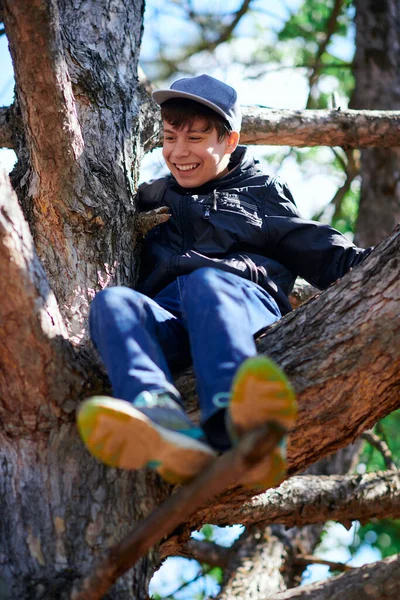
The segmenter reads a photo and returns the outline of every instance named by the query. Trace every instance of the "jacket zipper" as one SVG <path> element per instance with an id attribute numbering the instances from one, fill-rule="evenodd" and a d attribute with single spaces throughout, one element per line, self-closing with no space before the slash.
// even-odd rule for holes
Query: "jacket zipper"
<path id="1" fill-rule="evenodd" d="M 181 250 L 183 254 L 186 251 L 187 239 L 187 233 L 185 228 L 189 226 L 188 211 L 188 196 L 186 193 L 183 199 L 181 196 L 180 203 L 180 213 L 182 232 L 182 243 Z"/>
<path id="2" fill-rule="evenodd" d="M 217 197 L 217 192 L 214 188 L 213 192 L 213 196 L 212 207 L 211 207 L 207 205 L 204 207 L 204 213 L 203 217 L 205 220 L 209 220 L 211 215 L 210 216 L 211 211 L 213 212 L 217 212 L 218 208 Z"/>

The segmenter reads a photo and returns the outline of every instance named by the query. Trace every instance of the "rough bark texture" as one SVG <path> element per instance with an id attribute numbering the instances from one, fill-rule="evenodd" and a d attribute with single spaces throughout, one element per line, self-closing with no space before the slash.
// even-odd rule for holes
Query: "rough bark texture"
<path id="1" fill-rule="evenodd" d="M 260 106 L 242 106 L 243 117 L 240 142 L 249 145 L 287 145 L 300 147 L 321 146 L 341 146 L 346 149 L 376 146 L 383 147 L 395 146 L 399 144 L 400 136 L 400 112 L 394 108 L 386 112 L 377 110 L 371 111 L 339 110 L 290 110 L 270 109 Z M 161 134 L 153 131 L 151 137 L 146 140 L 146 149 L 151 149 L 161 144 Z"/>
<path id="2" fill-rule="evenodd" d="M 377 110 L 370 111 L 342 110 L 290 110 L 270 109 L 259 106 L 242 106 L 243 118 L 241 136 L 241 143 L 249 145 L 287 145 L 300 147 L 321 146 L 340 146 L 344 148 L 387 147 L 399 145 L 400 135 L 400 112 L 394 109 L 389 111 Z M 158 106 L 147 97 L 141 108 L 143 124 L 141 131 L 141 140 L 146 153 L 161 144 L 161 133 L 158 121 Z M 1 138 L 8 147 L 14 147 L 14 142 L 11 141 L 9 124 L 5 123 L 3 132 L 0 131 Z M 4 109 L 5 120 L 10 109 Z"/>
<path id="3" fill-rule="evenodd" d="M 243 523 L 239 518 L 238 521 L 251 529 L 239 538 L 232 549 L 231 559 L 224 571 L 222 588 L 217 600 L 229 600 L 239 598 L 246 600 L 264 600 L 266 595 L 273 594 L 299 585 L 305 564 L 298 560 L 299 554 L 312 554 L 319 541 L 323 527 L 322 521 L 304 525 L 293 522 L 291 528 L 278 519 L 274 523 L 267 521 Z M 349 446 L 309 467 L 307 471 L 319 476 L 332 474 L 347 473 L 353 463 L 360 446 L 358 442 Z M 296 494 L 297 487 L 295 479 L 287 483 L 289 494 Z M 264 494 L 255 498 L 250 502 L 265 498 Z M 279 506 L 281 485 L 276 500 Z M 275 569 L 270 568 L 272 562 Z"/>
<path id="4" fill-rule="evenodd" d="M 143 4 L 140 0 L 127 2 L 47 2 L 4 1 L 4 17 L 14 65 L 24 136 L 18 136 L 19 167 L 16 179 L 20 202 L 31 227 L 34 243 L 51 284 L 47 281 L 33 248 L 32 240 L 9 187 L 3 186 L 0 223 L 0 269 L 8 281 L 0 301 L 0 463 L 1 467 L 0 488 L 0 588 L 3 599 L 67 598 L 73 582 L 92 564 L 98 554 L 123 537 L 132 523 L 141 520 L 170 489 L 148 473 L 117 473 L 92 460 L 78 438 L 74 423 L 74 409 L 92 381 L 104 384 L 104 378 L 82 349 L 74 350 L 71 342 L 80 341 L 88 303 L 95 290 L 112 283 L 132 281 L 133 195 L 138 160 L 141 92 L 137 90 L 136 68 L 142 24 Z M 151 551 L 126 577 L 119 580 L 109 597 L 121 599 L 145 596 L 156 558 Z M 60 313 L 67 315 L 65 328 Z"/>
<path id="5" fill-rule="evenodd" d="M 10 107 L 0 107 L 0 147 L 14 149 L 13 131 L 11 121 L 11 112 L 12 112 Z"/>
<path id="6" fill-rule="evenodd" d="M 23 179 L 24 190 L 20 197 L 34 234 L 35 245 L 63 313 L 67 316 L 68 332 L 80 340 L 89 302 L 95 291 L 110 283 L 130 283 L 133 279 L 132 264 L 133 230 L 132 219 L 134 208 L 132 196 L 137 173 L 140 137 L 136 134 L 139 129 L 139 93 L 136 72 L 142 26 L 143 1 L 117 2 L 114 11 L 106 0 L 83 2 L 55 2 L 18 0 L 4 3 L 4 18 L 13 61 L 18 95 L 32 170 Z"/>
<path id="7" fill-rule="evenodd" d="M 356 51 L 354 63 L 356 86 L 352 102 L 352 108 L 363 109 L 397 110 L 400 105 L 400 3 L 396 0 L 356 0 Z M 389 234 L 400 220 L 400 147 L 384 149 L 378 148 L 363 150 L 361 157 L 361 190 L 359 216 L 356 228 L 356 243 L 363 246 L 376 244 Z M 400 146 L 400 137 L 392 144 Z"/>
<path id="8" fill-rule="evenodd" d="M 18 435 L 28 432 L 48 431 L 61 420 L 70 420 L 67 415 L 76 406 L 69 400 L 79 388 L 83 374 L 76 370 L 74 351 L 70 343 L 57 305 L 35 251 L 33 241 L 7 176 L 0 172 L 0 270 L 7 284 L 3 288 L 0 306 L 0 336 L 3 344 L 0 353 L 0 379 L 1 401 L 0 405 L 1 427 L 4 434 Z"/>
<path id="9" fill-rule="evenodd" d="M 400 476 L 398 470 L 378 473 L 370 473 L 363 475 L 297 476 L 286 481 L 278 488 L 269 490 L 239 505 L 233 497 L 225 502 L 221 501 L 215 506 L 215 512 L 211 515 L 209 509 L 199 510 L 191 520 L 190 527 L 198 528 L 206 522 L 222 526 L 240 523 L 246 526 L 279 524 L 289 527 L 324 523 L 331 520 L 343 523 L 347 528 L 354 519 L 365 523 L 372 519 L 394 518 L 398 519 L 400 515 Z M 181 544 L 178 537 L 173 536 L 161 545 L 162 556 L 182 552 L 187 544 Z M 183 530 L 179 531 L 182 539 Z"/>
<path id="10" fill-rule="evenodd" d="M 393 113 L 385 113 L 381 111 L 322 110 L 286 111 L 267 109 L 260 107 L 247 107 L 244 113 L 244 131 L 240 141 L 246 144 L 284 145 L 303 147 L 318 146 L 341 146 L 345 148 L 361 148 L 369 146 L 391 146 L 398 145 L 400 137 L 399 111 L 392 107 Z"/>
<path id="11" fill-rule="evenodd" d="M 78 437 L 74 423 L 74 410 L 91 376 L 100 385 L 104 383 L 82 355 L 78 355 L 68 340 L 55 300 L 33 247 L 33 242 L 7 178 L 3 174 L 0 189 L 0 267 L 7 283 L 3 291 L 0 307 L 0 335 L 2 342 L 0 352 L 0 512 L 2 516 L 0 531 L 0 587 L 2 600 L 48 598 L 67 598 L 73 582 L 93 561 L 99 551 L 115 543 L 126 533 L 132 522 L 139 520 L 158 503 L 158 497 L 165 489 L 149 473 L 123 474 L 105 468 L 89 457 Z M 151 575 L 154 556 L 150 553 L 126 578 L 119 581 L 113 593 L 120 598 L 131 598 L 133 590 L 143 595 Z"/>
<path id="12" fill-rule="evenodd" d="M 345 600 L 396 600 L 400 594 L 400 555 L 396 555 L 383 561 L 371 564 L 341 575 L 324 582 L 320 582 L 293 590 L 289 590 L 280 594 L 266 596 L 264 600 Z"/>

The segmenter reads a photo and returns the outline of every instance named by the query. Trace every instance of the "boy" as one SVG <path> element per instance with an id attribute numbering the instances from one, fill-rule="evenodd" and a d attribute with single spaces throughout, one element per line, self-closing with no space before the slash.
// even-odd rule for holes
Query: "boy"
<path id="1" fill-rule="evenodd" d="M 242 115 L 234 88 L 206 75 L 178 80 L 167 90 L 159 90 L 152 95 L 160 105 L 164 129 L 163 153 L 170 175 L 139 187 L 139 208 L 144 211 L 167 205 L 171 216 L 169 220 L 151 230 L 144 241 L 138 291 L 120 287 L 108 288 L 98 293 L 93 301 L 90 317 L 91 336 L 106 366 L 116 398 L 97 397 L 84 401 L 78 412 L 78 426 L 83 439 L 92 454 L 108 465 L 131 469 L 148 466 L 173 483 L 188 481 L 201 471 L 218 453 L 227 449 L 248 431 L 269 421 L 278 421 L 290 430 L 297 414 L 294 393 L 281 370 L 269 359 L 257 356 L 254 335 L 291 310 L 288 295 L 298 274 L 317 287 L 325 288 L 366 257 L 370 250 L 361 250 L 329 226 L 301 219 L 288 188 L 275 178 L 265 175 L 243 146 L 238 146 Z M 189 365 L 192 356 L 201 413 L 201 428 L 196 428 L 185 414 L 171 372 Z M 285 459 L 279 447 L 241 480 L 241 484 L 265 488 L 280 482 L 285 474 Z"/>

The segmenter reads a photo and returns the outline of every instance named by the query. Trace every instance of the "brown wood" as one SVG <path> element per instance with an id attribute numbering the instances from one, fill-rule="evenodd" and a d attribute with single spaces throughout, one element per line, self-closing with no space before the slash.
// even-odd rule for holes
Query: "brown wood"
<path id="1" fill-rule="evenodd" d="M 12 112 L 11 107 L 0 107 L 0 148 L 6 148 L 13 149 L 15 145 L 13 138 L 12 117 Z"/>
<path id="2" fill-rule="evenodd" d="M 304 525 L 323 523 L 330 520 L 342 523 L 347 527 L 355 519 L 367 524 L 372 518 L 382 519 L 387 518 L 400 519 L 400 475 L 398 470 L 360 475 L 296 476 L 286 481 L 279 488 L 270 490 L 239 505 L 236 503 L 234 494 L 229 496 L 225 495 L 212 505 L 196 512 L 179 532 L 179 536 L 170 536 L 161 546 L 162 557 L 181 552 L 186 534 L 191 530 L 200 528 L 205 522 L 221 526 L 240 523 L 246 526 L 280 524 L 286 527 L 300 527 Z"/>
<path id="3" fill-rule="evenodd" d="M 373 600 L 396 600 L 400 594 L 400 555 L 395 555 L 382 561 L 373 563 L 340 575 L 329 580 L 304 586 L 274 595 L 268 596 L 268 600 Z"/>
<path id="4" fill-rule="evenodd" d="M 400 43 L 400 29 L 398 25 L 400 18 L 400 5 L 398 0 L 387 0 L 379 3 L 356 0 L 355 4 L 356 10 L 355 22 L 356 28 L 356 51 L 354 59 L 355 90 L 351 102 L 351 108 L 358 109 L 398 110 L 400 105 L 400 54 L 398 50 Z M 389 234 L 400 220 L 400 187 L 399 183 L 400 161 L 400 147 L 394 148 L 372 148 L 361 151 L 361 181 L 360 204 L 356 228 L 355 242 L 362 247 L 377 244 Z M 398 142 L 393 146 L 399 146 Z"/>
<path id="5" fill-rule="evenodd" d="M 135 564 L 141 556 L 158 541 L 188 519 L 193 512 L 206 503 L 210 503 L 215 496 L 239 481 L 242 476 L 275 447 L 284 434 L 283 429 L 267 425 L 246 435 L 236 449 L 231 450 L 216 460 L 192 482 L 182 487 L 136 526 L 128 536 L 110 549 L 106 557 L 96 565 L 78 585 L 72 595 L 72 600 L 100 600 L 103 596 L 121 575 Z"/>

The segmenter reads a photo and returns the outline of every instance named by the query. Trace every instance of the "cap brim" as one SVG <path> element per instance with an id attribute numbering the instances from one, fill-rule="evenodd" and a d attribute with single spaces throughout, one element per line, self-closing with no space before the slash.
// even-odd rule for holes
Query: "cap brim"
<path id="1" fill-rule="evenodd" d="M 229 122 L 229 120 L 223 110 L 213 103 L 203 98 L 196 95 L 171 89 L 164 90 L 158 90 L 153 92 L 152 95 L 153 99 L 160 105 L 166 101 L 170 99 L 177 98 L 183 98 L 193 100 L 199 103 L 207 106 L 222 116 L 226 120 Z"/>

